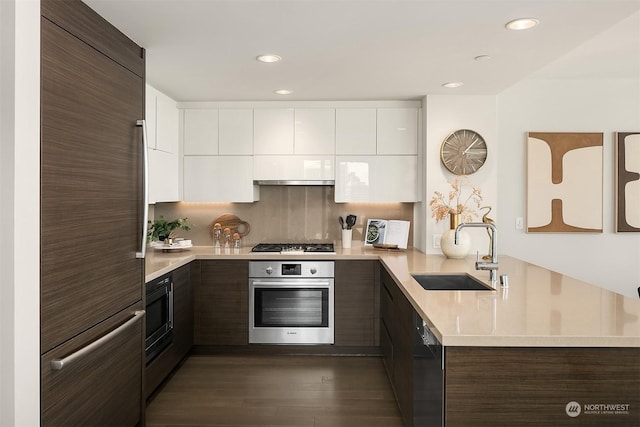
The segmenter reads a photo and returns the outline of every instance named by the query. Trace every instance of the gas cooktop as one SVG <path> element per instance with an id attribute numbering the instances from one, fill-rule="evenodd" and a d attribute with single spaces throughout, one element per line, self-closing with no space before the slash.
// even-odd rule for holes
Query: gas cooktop
<path id="1" fill-rule="evenodd" d="M 333 243 L 260 243 L 252 248 L 252 252 L 261 253 L 295 254 L 335 254 L 335 251 Z"/>

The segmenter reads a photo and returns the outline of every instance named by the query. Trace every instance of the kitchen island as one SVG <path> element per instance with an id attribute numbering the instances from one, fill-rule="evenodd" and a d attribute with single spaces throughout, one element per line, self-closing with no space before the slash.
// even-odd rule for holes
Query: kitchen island
<path id="1" fill-rule="evenodd" d="M 466 273 L 491 286 L 488 272 L 475 270 L 472 255 L 462 260 L 452 260 L 411 249 L 404 251 L 383 251 L 355 245 L 352 249 L 336 249 L 336 255 L 258 255 L 243 247 L 236 253 L 216 253 L 212 247 L 195 247 L 184 252 L 166 253 L 156 251 L 148 255 L 146 262 L 147 281 L 195 260 L 322 259 L 341 261 L 360 260 L 380 261 L 380 348 L 405 425 L 431 425 L 431 420 L 444 418 L 446 426 L 485 425 L 563 425 L 576 420 L 581 425 L 637 425 L 640 417 L 640 301 L 583 282 L 507 256 L 499 256 L 499 275 L 508 275 L 510 287 L 479 291 L 427 291 L 420 286 L 411 274 Z M 423 360 L 416 356 L 415 326 L 420 323 L 429 330 L 442 350 L 443 358 L 435 364 L 440 373 L 436 379 L 421 370 Z M 431 397 L 424 395 L 425 389 L 440 397 L 434 406 L 442 408 L 442 414 L 417 414 Z"/>

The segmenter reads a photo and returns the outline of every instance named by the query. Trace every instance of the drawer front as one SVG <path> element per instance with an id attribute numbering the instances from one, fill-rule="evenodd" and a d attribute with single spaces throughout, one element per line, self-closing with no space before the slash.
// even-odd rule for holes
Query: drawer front
<path id="1" fill-rule="evenodd" d="M 104 322 L 45 354 L 41 357 L 42 389 L 42 426 L 115 426 L 134 426 L 141 420 L 142 402 L 143 333 L 142 316 L 134 317 L 134 310 L 142 310 L 139 304 L 124 310 Z M 63 368 L 55 370 L 52 366 L 52 360 L 64 360 L 81 349 L 85 348 L 108 334 L 110 338 L 73 360 L 63 364 Z"/>

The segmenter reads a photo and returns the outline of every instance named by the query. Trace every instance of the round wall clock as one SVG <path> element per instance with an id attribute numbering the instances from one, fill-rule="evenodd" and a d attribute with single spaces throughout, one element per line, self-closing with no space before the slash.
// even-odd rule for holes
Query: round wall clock
<path id="1" fill-rule="evenodd" d="M 441 162 L 449 171 L 457 175 L 466 175 L 474 173 L 485 163 L 487 156 L 487 146 L 485 140 L 477 132 L 467 129 L 461 129 L 453 132 L 444 139 L 441 148 Z"/>

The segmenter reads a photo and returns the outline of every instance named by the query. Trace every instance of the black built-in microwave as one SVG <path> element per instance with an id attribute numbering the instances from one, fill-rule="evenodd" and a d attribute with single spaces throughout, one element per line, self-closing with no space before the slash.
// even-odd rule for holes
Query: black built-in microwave
<path id="1" fill-rule="evenodd" d="M 146 363 L 148 364 L 167 347 L 171 344 L 172 340 L 173 320 L 173 287 L 172 274 L 169 273 L 151 281 L 146 284 L 146 336 L 145 343 Z"/>

